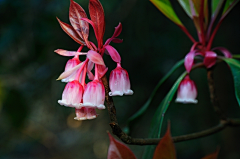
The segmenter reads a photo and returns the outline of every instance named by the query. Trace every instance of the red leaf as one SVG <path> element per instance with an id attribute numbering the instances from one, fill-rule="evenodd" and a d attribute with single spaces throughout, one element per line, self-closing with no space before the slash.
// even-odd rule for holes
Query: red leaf
<path id="1" fill-rule="evenodd" d="M 163 137 L 160 141 L 155 150 L 153 159 L 176 159 L 176 153 L 173 141 L 172 142 L 172 138 L 170 132 L 170 124 L 168 124 L 168 128 L 167 131 Z"/>
<path id="2" fill-rule="evenodd" d="M 135 155 L 133 153 L 127 146 L 120 142 L 116 140 L 112 137 L 110 133 L 108 133 L 110 141 L 110 143 L 108 151 L 108 155 L 107 159 L 136 159 Z"/>
<path id="3" fill-rule="evenodd" d="M 81 20 L 81 18 L 87 18 L 87 16 L 83 8 L 78 4 L 72 0 L 71 0 L 70 4 L 69 15 L 69 19 L 71 24 L 81 38 L 84 39 L 84 40 L 87 44 L 88 42 L 89 26 L 89 24 L 85 21 Z"/>
<path id="4" fill-rule="evenodd" d="M 218 148 L 215 152 L 204 157 L 201 159 L 217 159 L 219 151 L 219 150 Z"/>
<path id="5" fill-rule="evenodd" d="M 217 55 L 215 52 L 211 51 L 206 51 L 206 54 L 203 62 L 206 67 L 209 68 L 211 67 L 216 63 Z"/>
<path id="6" fill-rule="evenodd" d="M 85 42 L 84 41 L 78 34 L 71 25 L 68 24 L 61 21 L 57 18 L 58 21 L 61 27 L 64 31 L 66 33 L 70 36 L 73 40 L 82 45 L 85 45 Z"/>
<path id="7" fill-rule="evenodd" d="M 120 35 L 120 34 L 122 30 L 122 24 L 120 22 L 119 24 L 116 28 L 115 26 L 115 30 L 114 33 L 112 37 L 114 38 Z"/>
<path id="8" fill-rule="evenodd" d="M 103 44 L 103 37 L 105 30 L 105 22 L 104 11 L 102 6 L 100 2 L 98 1 L 100 0 L 89 0 L 89 10 L 91 19 L 95 25 L 96 29 L 96 37 L 98 41 L 98 47 L 101 48 Z"/>

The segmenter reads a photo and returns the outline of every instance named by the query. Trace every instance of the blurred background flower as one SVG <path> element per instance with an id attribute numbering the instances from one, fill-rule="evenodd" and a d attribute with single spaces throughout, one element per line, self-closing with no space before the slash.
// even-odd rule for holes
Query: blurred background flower
<path id="1" fill-rule="evenodd" d="M 65 84 L 55 80 L 64 69 L 65 64 L 69 58 L 60 56 L 52 51 L 60 48 L 71 50 L 77 50 L 79 45 L 63 32 L 56 20 L 56 16 L 65 22 L 69 23 L 68 18 L 69 0 L 0 0 L 0 15 L 1 19 L 0 26 L 0 158 L 6 159 L 21 158 L 76 158 L 87 159 L 91 158 L 102 159 L 106 158 L 109 142 L 106 130 L 112 131 L 108 125 L 109 121 L 107 110 L 102 111 L 97 119 L 89 121 L 74 121 L 75 109 L 60 106 L 56 101 L 61 98 Z M 123 44 L 113 44 L 122 57 L 122 66 L 127 69 L 131 79 L 131 88 L 134 92 L 133 96 L 114 97 L 119 122 L 123 128 L 128 118 L 138 110 L 147 99 L 156 84 L 178 60 L 183 59 L 190 48 L 192 44 L 182 31 L 157 10 L 149 1 L 135 0 L 100 0 L 105 10 L 106 22 L 106 31 L 104 40 L 112 35 L 116 26 L 121 22 L 123 26 L 123 31 L 119 37 L 123 39 Z M 211 106 L 207 84 L 206 73 L 205 69 L 197 69 L 190 73 L 198 88 L 198 105 L 185 105 L 172 103 L 166 115 L 165 120 L 171 120 L 173 136 L 186 134 L 206 129 L 217 124 L 218 118 Z M 219 159 L 240 159 L 239 149 L 240 145 L 240 128 L 228 128 L 223 131 L 212 136 L 176 144 L 178 158 L 199 158 L 214 151 L 217 146 L 221 146 Z M 217 33 L 213 46 L 223 46 L 229 49 L 233 54 L 239 54 L 240 23 L 240 4 L 237 4 L 225 20 Z M 231 117 L 240 117 L 240 111 L 234 96 L 233 83 L 228 69 L 225 64 L 220 64 L 216 69 L 217 88 L 221 105 L 226 114 Z M 149 110 L 144 116 L 133 123 L 131 133 L 132 137 L 147 137 L 152 116 L 158 105 L 173 83 L 184 69 L 182 66 L 165 84 L 158 93 Z M 188 29 L 193 33 L 195 32 L 191 21 L 175 1 L 173 5 Z M 137 157 L 141 158 L 143 146 L 130 146 Z M 115 67 L 115 63 L 106 55 L 104 60 L 112 71 Z M 88 13 L 88 0 L 76 0 Z M 91 28 L 89 40 L 95 41 Z"/>

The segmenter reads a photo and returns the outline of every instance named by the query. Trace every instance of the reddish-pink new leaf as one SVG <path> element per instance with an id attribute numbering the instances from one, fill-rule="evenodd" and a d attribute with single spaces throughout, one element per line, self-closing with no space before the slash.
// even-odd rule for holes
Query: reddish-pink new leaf
<path id="1" fill-rule="evenodd" d="M 112 137 L 110 133 L 108 133 L 110 141 L 110 143 L 108 151 L 108 155 L 107 159 L 136 159 L 135 155 L 133 153 L 127 146 L 120 142 L 116 140 Z"/>
<path id="2" fill-rule="evenodd" d="M 219 150 L 218 148 L 215 152 L 204 157 L 201 159 L 217 159 L 219 151 Z"/>
<path id="3" fill-rule="evenodd" d="M 116 49 L 109 45 L 108 45 L 105 47 L 112 59 L 114 61 L 118 63 L 121 63 L 121 58 L 119 54 Z"/>
<path id="4" fill-rule="evenodd" d="M 95 25 L 97 34 L 96 37 L 98 41 L 98 47 L 101 48 L 103 44 L 103 37 L 105 30 L 105 21 L 104 12 L 103 8 L 101 4 L 98 0 L 89 0 L 89 11 L 91 19 Z"/>
<path id="5" fill-rule="evenodd" d="M 171 134 L 170 131 L 170 124 L 168 124 L 168 128 L 167 131 L 163 137 L 160 141 L 155 150 L 153 159 L 176 159 L 176 153 L 173 141 L 172 140 Z"/>
<path id="6" fill-rule="evenodd" d="M 71 0 L 70 4 L 69 15 L 69 19 L 71 24 L 81 38 L 87 43 L 88 41 L 89 28 L 89 24 L 85 21 L 81 20 L 81 18 L 87 18 L 87 16 L 83 8 L 78 4 L 72 0 Z"/>
<path id="7" fill-rule="evenodd" d="M 63 22 L 57 18 L 58 21 L 61 27 L 64 31 L 66 33 L 70 36 L 73 40 L 82 45 L 85 45 L 85 42 L 84 41 L 78 34 L 71 25 L 68 24 Z"/>

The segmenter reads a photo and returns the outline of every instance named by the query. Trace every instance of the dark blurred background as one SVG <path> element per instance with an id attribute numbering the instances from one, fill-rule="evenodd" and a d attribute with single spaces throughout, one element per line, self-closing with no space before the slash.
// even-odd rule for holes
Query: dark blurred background
<path id="1" fill-rule="evenodd" d="M 52 52 L 56 49 L 77 50 L 78 44 L 62 31 L 55 16 L 68 23 L 69 0 L 0 0 L 0 133 L 0 158 L 5 159 L 25 158 L 29 159 L 33 158 L 72 159 L 78 158 L 85 159 L 106 159 L 109 142 L 106 130 L 111 132 L 107 110 L 99 110 L 97 119 L 83 122 L 74 120 L 74 109 L 60 106 L 57 102 L 61 97 L 65 84 L 55 80 L 65 68 L 65 63 L 69 58 L 60 56 Z M 128 70 L 134 95 L 132 96 L 114 97 L 119 122 L 123 128 L 128 118 L 136 112 L 145 102 L 157 83 L 170 69 L 178 60 L 183 59 L 190 48 L 192 43 L 178 27 L 164 16 L 147 0 L 101 0 L 106 15 L 106 31 L 104 41 L 111 36 L 120 21 L 124 27 L 120 37 L 125 41 L 121 44 L 113 44 L 122 57 L 122 66 Z M 163 127 L 165 133 L 167 120 L 171 121 L 172 136 L 182 135 L 195 132 L 209 128 L 218 124 L 218 117 L 215 113 L 209 99 L 209 94 L 205 69 L 196 69 L 190 74 L 198 86 L 198 105 L 188 105 L 172 103 L 167 111 Z M 228 128 L 218 133 L 204 138 L 174 144 L 176 145 L 178 159 L 197 159 L 215 151 L 217 147 L 220 147 L 219 159 L 240 159 L 240 128 Z M 233 81 L 229 70 L 223 62 L 215 68 L 215 76 L 221 107 L 229 117 L 240 118 L 240 110 L 234 95 Z M 240 5 L 238 4 L 223 22 L 216 36 L 213 46 L 222 46 L 227 48 L 234 54 L 239 54 L 240 26 Z M 152 117 L 161 100 L 184 69 L 182 66 L 164 84 L 158 92 L 149 109 L 143 116 L 131 124 L 131 137 L 147 137 Z M 175 0 L 173 5 L 181 20 L 190 31 L 197 38 L 192 22 L 183 11 Z M 135 146 L 129 145 L 139 159 L 140 159 L 145 146 Z M 105 62 L 111 71 L 116 66 L 109 56 L 104 56 Z M 75 0 L 85 9 L 88 15 L 88 0 Z M 92 28 L 89 39 L 95 41 Z"/>

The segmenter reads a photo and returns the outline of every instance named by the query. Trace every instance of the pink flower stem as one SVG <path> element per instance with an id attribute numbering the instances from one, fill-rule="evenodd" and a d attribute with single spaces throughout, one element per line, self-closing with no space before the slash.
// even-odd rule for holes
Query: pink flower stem
<path id="1" fill-rule="evenodd" d="M 83 63 L 82 61 L 82 65 L 78 70 L 77 77 L 76 75 L 75 80 L 78 80 L 79 81 L 81 73 L 84 67 L 89 60 L 88 57 Z"/>
<path id="2" fill-rule="evenodd" d="M 203 14 L 204 8 L 204 0 L 201 0 L 200 12 L 199 16 L 200 24 L 200 31 L 201 29 L 200 33 L 202 45 L 205 46 L 205 38 L 204 23 L 204 12 Z"/>
<path id="3" fill-rule="evenodd" d="M 213 40 L 221 24 L 223 20 L 223 18 L 221 18 L 219 22 L 216 26 L 214 30 L 213 31 L 212 35 L 211 35 L 206 49 L 207 51 L 210 50 L 210 49 L 212 45 Z"/>
<path id="4" fill-rule="evenodd" d="M 190 39 L 193 43 L 196 43 L 195 39 L 194 39 L 188 31 L 184 26 L 178 25 L 180 28 L 181 30 L 182 28 L 182 30 Z"/>
<path id="5" fill-rule="evenodd" d="M 86 64 L 83 71 L 81 83 L 84 88 L 85 85 L 85 81 L 87 69 L 87 65 Z"/>
<path id="6" fill-rule="evenodd" d="M 99 80 L 98 75 L 98 66 L 99 65 L 95 64 L 95 75 L 94 80 Z"/>

